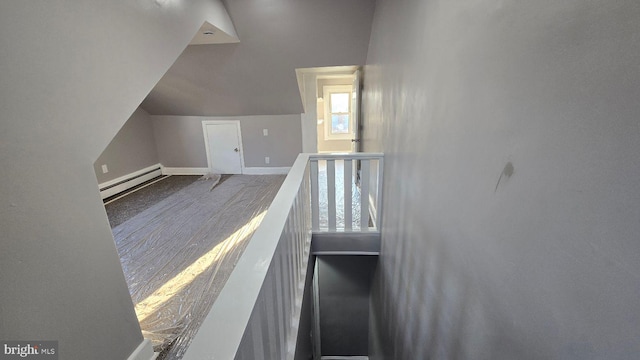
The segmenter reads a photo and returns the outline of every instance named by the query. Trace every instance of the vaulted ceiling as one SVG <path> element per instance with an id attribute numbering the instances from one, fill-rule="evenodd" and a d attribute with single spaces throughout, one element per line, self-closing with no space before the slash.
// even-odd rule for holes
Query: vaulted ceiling
<path id="1" fill-rule="evenodd" d="M 293 114 L 303 112 L 295 71 L 296 68 L 348 65 L 361 65 L 365 63 L 375 2 L 371 0 L 226 0 L 225 4 L 238 34 L 240 43 L 188 46 L 143 102 L 141 106 L 152 115 L 266 115 Z"/>

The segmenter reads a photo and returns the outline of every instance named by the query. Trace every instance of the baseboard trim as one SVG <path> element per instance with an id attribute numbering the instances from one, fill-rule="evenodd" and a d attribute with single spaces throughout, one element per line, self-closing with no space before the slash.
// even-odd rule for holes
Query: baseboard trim
<path id="1" fill-rule="evenodd" d="M 165 175 L 204 175 L 209 173 L 209 168 L 205 167 L 204 168 L 198 167 L 166 167 L 162 166 L 162 174 Z"/>
<path id="2" fill-rule="evenodd" d="M 101 198 L 104 199 L 129 189 L 154 178 L 162 175 L 161 164 L 157 164 L 150 166 L 112 180 L 99 184 Z"/>
<path id="3" fill-rule="evenodd" d="M 292 167 L 245 167 L 243 170 L 243 174 L 248 175 L 270 175 L 287 174 Z"/>
<path id="4" fill-rule="evenodd" d="M 153 348 L 150 340 L 144 339 L 134 351 L 130 355 L 127 360 L 155 360 L 159 354 L 153 352 Z"/>

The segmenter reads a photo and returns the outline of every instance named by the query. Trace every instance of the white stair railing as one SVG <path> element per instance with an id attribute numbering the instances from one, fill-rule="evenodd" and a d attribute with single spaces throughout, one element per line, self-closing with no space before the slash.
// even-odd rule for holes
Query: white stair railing
<path id="1" fill-rule="evenodd" d="M 218 359 L 223 360 L 267 360 L 274 359 L 293 360 L 295 354 L 302 301 L 312 238 L 312 230 L 319 232 L 343 231 L 347 233 L 379 231 L 381 216 L 381 199 L 383 154 L 358 153 L 354 154 L 300 154 L 268 210 L 185 354 L 184 360 Z M 354 180 L 355 174 L 359 174 L 359 185 Z M 355 171 L 357 162 L 360 162 L 360 169 Z M 369 226 L 370 216 L 374 227 Z"/>
<path id="2" fill-rule="evenodd" d="M 317 232 L 358 232 L 379 231 L 379 225 L 381 221 L 381 197 L 383 166 L 383 153 L 350 153 L 348 154 L 309 154 L 311 185 L 311 203 L 312 231 Z"/>

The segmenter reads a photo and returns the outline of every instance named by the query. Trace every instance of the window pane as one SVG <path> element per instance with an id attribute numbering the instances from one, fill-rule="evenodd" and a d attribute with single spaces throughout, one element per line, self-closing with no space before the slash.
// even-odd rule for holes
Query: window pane
<path id="1" fill-rule="evenodd" d="M 331 106 L 331 113 L 349 113 L 349 102 L 350 100 L 349 93 L 330 93 L 331 100 L 330 98 Z"/>
<path id="2" fill-rule="evenodd" d="M 345 114 L 346 115 L 338 115 L 332 114 L 331 131 L 332 134 L 348 134 L 349 132 L 349 115 Z"/>

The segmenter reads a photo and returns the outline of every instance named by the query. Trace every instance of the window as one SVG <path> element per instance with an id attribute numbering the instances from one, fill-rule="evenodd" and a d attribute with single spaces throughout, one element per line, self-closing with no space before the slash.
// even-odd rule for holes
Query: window
<path id="1" fill-rule="evenodd" d="M 351 116 L 351 85 L 333 85 L 323 87 L 323 95 L 325 110 L 325 129 L 324 140 L 346 140 L 351 139 L 353 126 Z"/>

